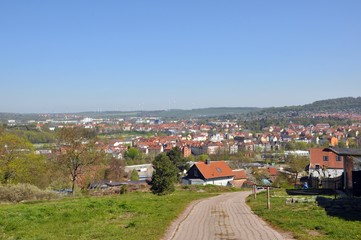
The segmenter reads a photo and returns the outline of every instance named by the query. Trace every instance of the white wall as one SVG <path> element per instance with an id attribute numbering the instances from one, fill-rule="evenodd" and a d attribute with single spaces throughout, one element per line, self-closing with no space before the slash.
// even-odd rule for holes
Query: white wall
<path id="1" fill-rule="evenodd" d="M 232 178 L 225 179 L 213 180 L 207 180 L 205 184 L 205 185 L 210 184 L 222 186 L 227 186 L 228 182 L 233 180 L 233 176 Z"/>
<path id="2" fill-rule="evenodd" d="M 309 171 L 311 177 L 311 172 L 313 177 L 319 177 L 324 178 L 322 177 L 329 178 L 334 178 L 342 175 L 343 171 L 343 169 L 329 169 L 316 171 L 315 169 L 310 169 Z M 320 175 L 321 172 L 321 177 Z"/>

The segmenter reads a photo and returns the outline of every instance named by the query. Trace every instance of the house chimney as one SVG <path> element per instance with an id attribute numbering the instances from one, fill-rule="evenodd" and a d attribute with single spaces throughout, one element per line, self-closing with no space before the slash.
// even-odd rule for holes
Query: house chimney
<path id="1" fill-rule="evenodd" d="M 207 165 L 210 165 L 210 161 L 211 163 L 210 159 L 206 159 L 205 162 Z"/>

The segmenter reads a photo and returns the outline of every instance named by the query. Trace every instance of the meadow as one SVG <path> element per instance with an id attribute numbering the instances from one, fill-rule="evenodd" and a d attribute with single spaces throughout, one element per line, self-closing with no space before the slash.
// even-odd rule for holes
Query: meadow
<path id="1" fill-rule="evenodd" d="M 361 239 L 361 221 L 350 221 L 343 218 L 327 215 L 326 211 L 315 202 L 286 204 L 286 198 L 290 198 L 292 196 L 287 196 L 285 190 L 277 189 L 271 191 L 271 208 L 267 210 L 266 199 L 266 193 L 264 192 L 258 194 L 255 200 L 251 194 L 247 199 L 248 204 L 254 212 L 277 229 L 281 231 L 290 233 L 295 239 L 306 240 L 332 240 L 339 239 L 348 240 Z"/>
<path id="2" fill-rule="evenodd" d="M 191 202 L 198 199 L 212 196 L 216 193 L 201 192 L 185 190 L 178 190 L 174 193 L 166 196 L 158 196 L 150 193 L 136 192 L 118 195 L 95 197 L 64 198 L 60 200 L 40 201 L 27 202 L 16 204 L 0 204 L 0 239 L 10 240 L 17 239 L 112 239 L 124 239 L 128 240 L 137 239 L 160 239 L 163 235 L 170 224 L 186 207 Z"/>

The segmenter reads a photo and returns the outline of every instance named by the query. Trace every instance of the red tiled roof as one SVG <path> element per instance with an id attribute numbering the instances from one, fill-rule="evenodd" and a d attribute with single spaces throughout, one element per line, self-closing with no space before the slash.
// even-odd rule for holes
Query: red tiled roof
<path id="1" fill-rule="evenodd" d="M 241 188 L 246 181 L 247 183 L 247 180 L 246 179 L 242 179 L 240 180 L 234 180 L 230 181 L 230 182 L 232 186 L 237 188 Z"/>
<path id="2" fill-rule="evenodd" d="M 271 177 L 272 176 L 277 176 L 278 174 L 278 172 L 277 168 L 273 167 L 270 167 L 269 166 L 268 171 Z"/>
<path id="3" fill-rule="evenodd" d="M 209 165 L 204 162 L 199 162 L 195 163 L 196 166 L 204 177 L 204 178 L 209 179 L 223 177 L 229 176 L 233 176 L 234 175 L 231 168 L 223 161 L 211 161 Z"/>
<path id="4" fill-rule="evenodd" d="M 232 171 L 234 175 L 234 180 L 243 179 L 247 179 L 247 175 L 245 170 L 234 170 Z"/>

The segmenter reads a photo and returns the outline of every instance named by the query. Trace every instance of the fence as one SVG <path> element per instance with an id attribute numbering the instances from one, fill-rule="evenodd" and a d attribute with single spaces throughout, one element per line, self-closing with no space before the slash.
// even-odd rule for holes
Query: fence
<path id="1" fill-rule="evenodd" d="M 310 177 L 309 180 L 308 184 L 310 188 L 314 189 L 318 189 L 319 187 L 319 178 L 317 177 Z"/>
<path id="2" fill-rule="evenodd" d="M 310 188 L 315 189 L 317 189 L 321 187 L 323 189 L 330 189 L 335 190 L 342 189 L 343 187 L 342 175 L 338 177 L 334 178 L 323 178 L 320 180 L 319 178 L 315 177 L 311 177 L 309 180 L 309 184 Z"/>

